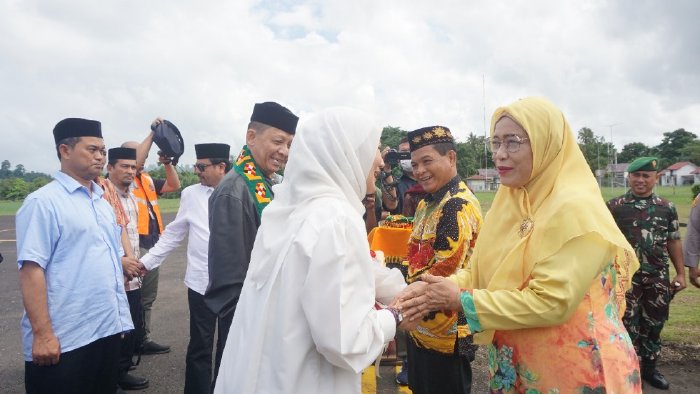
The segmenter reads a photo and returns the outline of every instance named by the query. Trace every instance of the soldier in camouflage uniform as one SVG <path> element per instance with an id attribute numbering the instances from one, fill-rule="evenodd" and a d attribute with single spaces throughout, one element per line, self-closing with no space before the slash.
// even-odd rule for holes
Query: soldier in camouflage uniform
<path id="1" fill-rule="evenodd" d="M 632 162 L 628 168 L 630 189 L 627 193 L 608 201 L 608 206 L 617 224 L 635 250 L 641 266 L 632 278 L 633 286 L 626 296 L 627 303 L 623 321 L 629 333 L 641 362 L 641 377 L 655 388 L 668 389 L 669 385 L 665 378 L 656 368 L 656 362 L 660 354 L 661 345 L 660 334 L 668 317 L 670 301 L 675 294 L 685 288 L 685 274 L 677 211 L 673 203 L 654 194 L 653 190 L 658 178 L 657 167 L 658 159 L 651 157 L 643 157 Z M 669 257 L 678 273 L 672 282 L 669 277 Z"/>

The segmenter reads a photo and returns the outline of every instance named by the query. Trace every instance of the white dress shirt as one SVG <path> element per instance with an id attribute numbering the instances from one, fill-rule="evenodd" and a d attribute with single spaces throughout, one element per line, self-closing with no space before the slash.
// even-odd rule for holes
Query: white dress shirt
<path id="1" fill-rule="evenodd" d="M 188 234 L 187 259 L 187 267 L 184 282 L 188 288 L 200 294 L 204 294 L 209 281 L 208 272 L 208 247 L 209 235 L 208 212 L 208 200 L 214 188 L 199 184 L 184 188 L 181 194 L 180 206 L 176 218 L 167 226 L 156 244 L 141 260 L 147 270 L 151 270 L 159 266 L 172 251 L 179 246 L 184 237 Z"/>

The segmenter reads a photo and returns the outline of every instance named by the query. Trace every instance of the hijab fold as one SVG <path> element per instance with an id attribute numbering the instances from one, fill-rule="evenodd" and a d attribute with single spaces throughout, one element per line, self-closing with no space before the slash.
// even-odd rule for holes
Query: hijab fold
<path id="1" fill-rule="evenodd" d="M 521 289 L 526 287 L 535 265 L 553 255 L 572 239 L 592 233 L 596 234 L 618 249 L 615 267 L 618 275 L 617 304 L 624 309 L 624 293 L 631 285 L 631 276 L 639 266 L 632 248 L 617 226 L 603 199 L 598 185 L 561 111 L 546 99 L 530 97 L 497 109 L 491 119 L 491 136 L 493 137 L 495 125 L 505 115 L 520 125 L 528 135 L 533 157 L 533 166 L 529 181 L 524 187 L 516 188 L 501 186 L 485 218 L 474 253 L 472 269 L 473 287 L 478 289 L 501 290 Z M 479 334 L 479 342 L 491 339 L 493 331 L 486 331 Z"/>

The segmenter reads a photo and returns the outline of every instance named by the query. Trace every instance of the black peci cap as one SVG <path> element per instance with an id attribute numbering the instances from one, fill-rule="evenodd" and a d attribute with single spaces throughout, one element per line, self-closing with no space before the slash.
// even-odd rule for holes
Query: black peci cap
<path id="1" fill-rule="evenodd" d="M 112 148 L 108 150 L 108 161 L 112 162 L 120 159 L 127 160 L 136 160 L 136 149 L 130 148 L 116 147 L 118 148 Z"/>
<path id="2" fill-rule="evenodd" d="M 295 134 L 295 133 L 299 118 L 288 109 L 280 104 L 273 102 L 256 103 L 250 120 L 271 126 L 290 134 Z"/>
<path id="3" fill-rule="evenodd" d="M 199 159 L 229 159 L 230 155 L 230 147 L 228 144 L 218 143 L 205 143 L 201 144 L 195 144 L 196 158 Z"/>
<path id="4" fill-rule="evenodd" d="M 88 136 L 102 138 L 101 123 L 98 121 L 79 118 L 66 118 L 57 123 L 54 128 L 53 133 L 56 145 L 62 140 L 67 138 Z"/>

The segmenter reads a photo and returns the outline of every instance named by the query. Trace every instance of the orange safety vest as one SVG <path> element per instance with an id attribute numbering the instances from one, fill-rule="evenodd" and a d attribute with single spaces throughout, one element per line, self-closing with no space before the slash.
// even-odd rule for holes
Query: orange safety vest
<path id="1" fill-rule="evenodd" d="M 135 175 L 134 182 L 135 186 L 132 193 L 134 195 L 138 208 L 138 215 L 137 230 L 140 235 L 148 235 L 149 225 L 149 214 L 148 203 L 149 201 L 156 216 L 159 228 L 161 234 L 163 231 L 163 224 L 158 204 L 157 195 L 152 177 L 143 171 L 140 177 Z"/>

